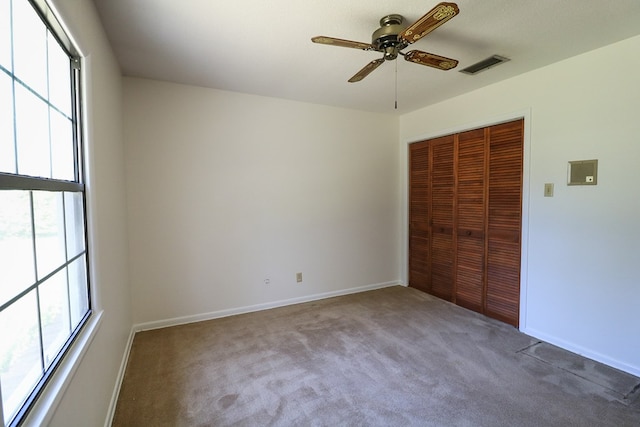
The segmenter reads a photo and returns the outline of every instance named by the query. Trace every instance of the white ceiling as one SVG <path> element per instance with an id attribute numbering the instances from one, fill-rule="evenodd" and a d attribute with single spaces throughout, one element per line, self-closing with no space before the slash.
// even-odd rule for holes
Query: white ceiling
<path id="1" fill-rule="evenodd" d="M 456 0 L 461 14 L 403 51 L 417 49 L 460 60 L 458 67 L 447 72 L 407 62 L 401 56 L 395 61 L 385 63 L 359 83 L 347 83 L 348 79 L 370 61 L 381 57 L 380 53 L 311 43 L 311 37 L 321 35 L 371 43 L 371 32 L 378 28 L 380 18 L 391 13 L 403 14 L 407 24 L 413 23 L 437 4 L 436 0 L 94 0 L 124 74 L 179 83 L 384 113 L 405 113 L 560 60 L 640 34 L 640 0 Z M 509 57 L 511 61 L 473 76 L 463 74 L 457 71 L 494 54 Z M 398 109 L 394 110 L 396 65 Z"/>

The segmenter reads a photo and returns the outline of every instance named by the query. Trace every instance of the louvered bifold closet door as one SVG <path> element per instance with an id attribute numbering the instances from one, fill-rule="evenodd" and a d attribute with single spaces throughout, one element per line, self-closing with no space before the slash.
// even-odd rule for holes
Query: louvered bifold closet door
<path id="1" fill-rule="evenodd" d="M 452 135 L 431 140 L 431 204 L 430 208 L 431 218 L 431 286 L 430 293 L 441 298 L 451 301 L 453 297 L 453 280 L 454 250 L 453 246 L 454 216 L 454 136 Z"/>
<path id="2" fill-rule="evenodd" d="M 410 146 L 409 285 L 446 300 L 516 326 L 519 320 L 520 254 L 524 121 L 516 121 L 416 143 Z"/>
<path id="3" fill-rule="evenodd" d="M 410 145 L 409 158 L 410 167 L 409 188 L 409 282 L 410 286 L 429 292 L 430 277 L 429 258 L 430 251 L 429 226 L 429 211 L 430 199 L 429 176 L 430 150 L 428 141 Z"/>
<path id="4" fill-rule="evenodd" d="M 486 129 L 478 129 L 458 134 L 457 167 L 456 211 L 457 223 L 456 250 L 456 279 L 455 300 L 456 304 L 483 313 L 485 258 L 485 224 L 486 218 L 485 187 L 485 147 Z"/>
<path id="5" fill-rule="evenodd" d="M 518 327 L 519 315 L 521 211 L 521 200 L 523 152 L 522 144 L 523 138 L 523 120 L 489 127 L 488 203 L 487 246 L 487 282 L 485 314 Z"/>

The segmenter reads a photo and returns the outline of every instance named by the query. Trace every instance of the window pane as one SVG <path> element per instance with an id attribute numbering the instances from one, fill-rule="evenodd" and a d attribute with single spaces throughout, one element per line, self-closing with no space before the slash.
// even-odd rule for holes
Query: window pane
<path id="1" fill-rule="evenodd" d="M 72 67 L 72 59 L 65 48 L 75 51 L 73 46 L 59 45 L 57 36 L 67 44 L 71 39 L 64 34 L 55 34 L 61 27 L 47 1 L 34 0 L 0 0 L 0 186 L 0 274 L 0 339 L 0 427 L 9 421 L 20 426 L 21 417 L 46 385 L 45 378 L 54 371 L 63 351 L 91 312 L 85 222 L 84 190 L 63 181 L 78 182 L 82 164 L 78 153 L 82 132 L 74 115 L 80 108 L 80 98 L 76 92 L 80 76 Z M 22 175 L 29 178 L 13 179 L 7 175 Z M 42 8 L 42 15 L 35 9 Z"/>
<path id="2" fill-rule="evenodd" d="M 12 80 L 5 72 L 0 71 L 0 172 L 16 173 L 13 122 L 13 91 Z"/>
<path id="3" fill-rule="evenodd" d="M 68 338 L 71 331 L 70 326 L 67 284 L 67 273 L 65 268 L 50 278 L 39 287 L 40 313 L 42 326 L 45 368 L 48 368 Z"/>
<path id="4" fill-rule="evenodd" d="M 82 193 L 78 192 L 73 193 L 69 192 L 64 192 L 65 210 L 65 216 L 67 236 L 67 260 L 71 259 L 85 250 L 84 227 L 84 210 Z"/>
<path id="5" fill-rule="evenodd" d="M 32 233 L 31 226 L 31 216 L 29 191 L 1 190 L 0 196 L 0 306 L 16 296 L 25 289 L 35 283 Z"/>
<path id="6" fill-rule="evenodd" d="M 82 165 L 78 153 L 82 130 L 74 114 L 81 109 L 80 100 L 73 92 L 81 75 L 72 68 L 72 60 L 64 47 L 58 43 L 57 36 L 66 43 L 71 39 L 64 34 L 55 34 L 60 28 L 55 12 L 48 7 L 49 0 L 0 0 L 0 187 L 0 260 L 0 308 L 0 349 L 0 426 L 10 422 L 20 425 L 28 401 L 30 405 L 44 388 L 48 375 L 53 373 L 62 351 L 79 330 L 90 313 L 89 274 L 86 243 L 84 190 L 63 181 L 78 181 Z M 19 180 L 9 175 L 24 175 Z M 43 9 L 41 18 L 36 6 Z"/>
<path id="7" fill-rule="evenodd" d="M 13 39 L 14 69 L 15 75 L 43 97 L 47 99 L 47 69 L 46 65 L 47 51 L 46 28 L 37 14 L 28 1 L 13 1 Z"/>
<path id="8" fill-rule="evenodd" d="M 43 278 L 48 274 L 65 263 L 64 220 L 62 205 L 62 192 L 33 191 L 33 195 L 37 268 L 37 276 L 39 280 Z"/>
<path id="9" fill-rule="evenodd" d="M 49 99 L 52 104 L 64 113 L 67 117 L 71 117 L 71 79 L 70 58 L 50 33 L 48 35 L 48 47 L 49 83 Z"/>
<path id="10" fill-rule="evenodd" d="M 48 108 L 45 103 L 19 84 L 16 84 L 16 125 L 18 152 L 18 174 L 42 177 L 51 177 L 49 141 Z"/>
<path id="11" fill-rule="evenodd" d="M 0 65 L 10 71 L 12 70 L 11 63 L 11 30 L 10 19 L 11 15 L 10 10 L 10 0 L 0 0 Z"/>
<path id="12" fill-rule="evenodd" d="M 42 374 L 41 350 L 39 340 L 37 305 L 35 291 L 33 291 L 0 313 L 0 383 L 5 421 L 8 422 L 16 413 Z"/>
<path id="13" fill-rule="evenodd" d="M 50 107 L 51 127 L 52 172 L 52 178 L 71 181 L 75 180 L 75 174 L 74 161 L 72 124 L 71 120 Z"/>
<path id="14" fill-rule="evenodd" d="M 89 306 L 86 267 L 86 259 L 84 255 L 69 265 L 69 287 L 71 310 L 71 328 L 75 329 L 88 310 Z"/>

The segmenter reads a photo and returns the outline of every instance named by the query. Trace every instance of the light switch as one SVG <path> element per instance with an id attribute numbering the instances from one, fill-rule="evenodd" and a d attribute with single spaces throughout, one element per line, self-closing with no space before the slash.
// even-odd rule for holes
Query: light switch
<path id="1" fill-rule="evenodd" d="M 544 188 L 544 196 L 547 197 L 553 197 L 554 191 L 554 184 L 552 183 L 545 183 Z"/>

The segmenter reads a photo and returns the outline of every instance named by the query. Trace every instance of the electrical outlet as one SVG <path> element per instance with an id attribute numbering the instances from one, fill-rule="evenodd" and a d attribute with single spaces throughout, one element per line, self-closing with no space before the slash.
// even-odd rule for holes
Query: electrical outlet
<path id="1" fill-rule="evenodd" d="M 296 280 L 298 283 L 302 282 L 302 273 L 300 272 L 298 273 L 296 273 Z"/>
<path id="2" fill-rule="evenodd" d="M 267 285 L 271 284 L 270 283 L 270 278 L 265 278 L 264 280 L 264 284 Z"/>

